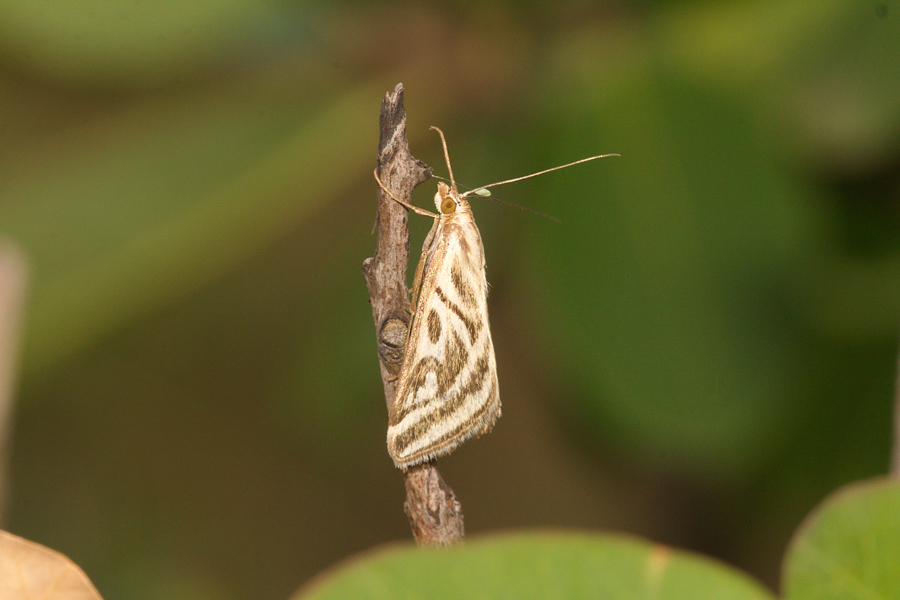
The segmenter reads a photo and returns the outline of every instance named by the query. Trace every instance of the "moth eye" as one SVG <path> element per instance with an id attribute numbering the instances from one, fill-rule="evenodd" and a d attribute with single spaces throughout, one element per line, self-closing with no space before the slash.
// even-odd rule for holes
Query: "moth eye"
<path id="1" fill-rule="evenodd" d="M 442 213 L 447 214 L 454 212 L 456 209 L 456 202 L 450 197 L 448 196 L 443 199 L 441 206 Z"/>

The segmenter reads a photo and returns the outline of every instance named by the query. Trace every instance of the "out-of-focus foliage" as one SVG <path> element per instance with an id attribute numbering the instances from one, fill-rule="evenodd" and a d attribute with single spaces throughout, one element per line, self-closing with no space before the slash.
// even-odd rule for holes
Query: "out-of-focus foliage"
<path id="1" fill-rule="evenodd" d="M 451 549 L 423 550 L 407 545 L 364 554 L 324 574 L 294 596 L 298 600 L 337 598 L 455 598 L 476 592 L 486 597 L 546 598 L 671 599 L 680 598 L 775 598 L 762 586 L 724 566 L 658 545 L 619 536 L 528 532 L 504 536 L 494 536 Z M 786 600 L 843 600 L 892 597 L 900 585 L 900 575 L 896 567 L 900 554 L 900 484 L 892 480 L 875 480 L 842 488 L 812 513 L 795 535 L 784 563 L 784 590 L 780 596 Z"/>
<path id="2" fill-rule="evenodd" d="M 64 552 L 85 568 L 106 598 L 283 598 L 302 581 L 342 556 L 409 533 L 401 510 L 402 484 L 384 450 L 385 413 L 360 262 L 374 250 L 374 167 L 381 96 L 403 81 L 412 153 L 444 173 L 443 156 L 429 124 L 445 130 L 457 180 L 476 187 L 602 152 L 623 155 L 493 190 L 495 196 L 561 217 L 562 225 L 484 201 L 474 207 L 484 240 L 504 416 L 493 434 L 463 447 L 440 467 L 462 500 L 469 531 L 525 526 L 614 528 L 716 555 L 774 583 L 782 550 L 800 518 L 831 489 L 886 469 L 900 286 L 900 3 L 841 0 L 630 3 L 383 3 L 10 1 L 0 1 L 0 231 L 26 251 L 32 272 L 21 356 L 7 528 Z M 414 257 L 429 224 L 412 214 Z M 434 186 L 426 182 L 416 201 L 428 207 Z"/>
<path id="3" fill-rule="evenodd" d="M 337 569 L 327 570 L 293 596 L 296 600 L 335 598 L 454 598 L 474 592 L 487 597 L 541 598 L 576 598 L 729 599 L 764 600 L 774 598 L 763 586 L 729 568 L 704 558 L 624 536 L 531 532 L 508 535 L 496 535 L 447 549 L 417 549 L 411 542 L 358 556 Z M 810 515 L 793 540 L 785 562 L 784 598 L 794 600 L 834 598 L 842 600 L 890 597 L 900 584 L 896 567 L 900 552 L 898 525 L 900 512 L 900 485 L 894 480 L 884 480 L 852 485 L 836 494 Z M 0 590 L 5 598 L 100 599 L 98 594 L 80 568 L 63 555 L 0 530 Z"/>
<path id="4" fill-rule="evenodd" d="M 138 1 L 94 0 L 73 3 L 62 0 L 52 0 L 36 3 L 25 0 L 5 0 L 0 6 L 0 36 L 7 63 L 33 76 L 60 84 L 81 87 L 143 88 L 156 85 L 170 85 L 175 79 L 188 78 L 227 59 L 232 61 L 247 53 L 264 53 L 272 40 L 285 33 L 282 43 L 290 43 L 291 31 L 280 29 L 287 15 L 274 4 L 252 0 L 222 0 L 215 2 L 200 0 L 165 0 L 148 3 Z"/>

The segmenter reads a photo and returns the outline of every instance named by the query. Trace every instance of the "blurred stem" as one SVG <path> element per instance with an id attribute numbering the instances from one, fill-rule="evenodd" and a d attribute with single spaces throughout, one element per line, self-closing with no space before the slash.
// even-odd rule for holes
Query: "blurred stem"
<path id="1" fill-rule="evenodd" d="M 7 502 L 7 474 L 15 384 L 15 378 L 18 350 L 18 341 L 27 280 L 27 267 L 26 260 L 19 248 L 4 240 L 0 240 L 0 519 L 2 519 Z"/>
<path id="2" fill-rule="evenodd" d="M 369 292 L 377 335 L 379 357 L 386 401 L 389 412 L 394 399 L 397 378 L 402 363 L 411 313 L 406 273 L 409 254 L 409 238 L 406 209 L 388 197 L 379 186 L 376 224 L 378 233 L 376 255 L 364 261 L 363 272 Z M 442 479 L 432 461 L 404 471 L 407 496 L 404 507 L 417 543 L 424 546 L 442 546 L 460 542 L 464 533 L 461 507 L 450 488 Z M 380 135 L 377 168 L 379 179 L 399 198 L 409 203 L 414 187 L 431 177 L 431 168 L 410 155 L 406 135 L 406 122 L 402 84 L 398 84 L 392 92 L 385 95 L 380 114 Z"/>
<path id="3" fill-rule="evenodd" d="M 896 478 L 900 477 L 900 350 L 898 350 L 898 357 L 896 378 L 895 383 L 893 437 L 893 445 L 890 471 L 890 475 Z"/>

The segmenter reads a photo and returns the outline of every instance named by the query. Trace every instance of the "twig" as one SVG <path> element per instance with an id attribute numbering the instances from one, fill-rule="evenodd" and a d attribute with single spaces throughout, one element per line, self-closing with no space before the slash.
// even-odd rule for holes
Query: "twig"
<path id="1" fill-rule="evenodd" d="M 407 227 L 407 210 L 391 199 L 378 187 L 378 205 L 376 223 L 378 238 L 375 257 L 364 260 L 363 272 L 369 292 L 377 336 L 379 358 L 386 402 L 389 410 L 394 400 L 396 381 L 402 362 L 411 312 L 406 274 L 409 252 L 409 235 Z M 448 545 L 461 541 L 464 532 L 461 506 L 442 478 L 432 461 L 412 468 L 404 472 L 407 496 L 404 507 L 417 543 L 424 546 Z M 432 175 L 430 167 L 410 155 L 405 132 L 406 122 L 402 84 L 398 84 L 392 93 L 386 94 L 381 109 L 377 172 L 380 180 L 400 199 L 409 202 L 413 189 Z"/>

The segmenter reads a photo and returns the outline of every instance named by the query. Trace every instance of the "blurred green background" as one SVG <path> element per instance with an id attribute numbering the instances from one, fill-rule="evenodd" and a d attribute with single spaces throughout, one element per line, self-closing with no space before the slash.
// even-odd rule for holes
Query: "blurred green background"
<path id="1" fill-rule="evenodd" d="M 781 555 L 798 522 L 828 491 L 887 470 L 900 285 L 900 2 L 771 0 L 619 2 L 372 2 L 1 0 L 0 19 L 0 234 L 27 253 L 32 274 L 21 346 L 5 528 L 68 554 L 85 569 L 105 598 L 210 600 L 279 599 L 340 559 L 386 541 L 411 539 L 402 507 L 403 484 L 385 449 L 386 416 L 361 261 L 372 254 L 378 115 L 383 94 L 404 82 L 411 152 L 446 175 L 435 125 L 445 130 L 457 180 L 475 187 L 603 152 L 623 155 L 497 189 L 494 196 L 558 216 L 561 224 L 484 200 L 474 207 L 486 248 L 491 318 L 505 413 L 494 432 L 439 463 L 463 505 L 469 534 L 524 527 L 569 527 L 630 532 L 724 559 L 776 586 Z M 431 223 L 412 214 L 414 258 Z M 434 184 L 425 183 L 414 200 L 429 208 Z"/>

